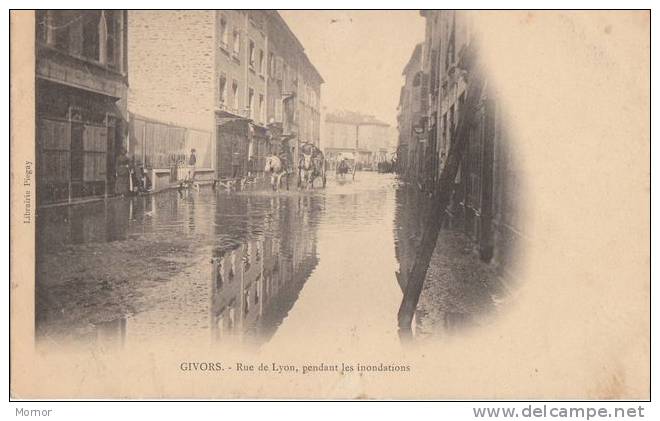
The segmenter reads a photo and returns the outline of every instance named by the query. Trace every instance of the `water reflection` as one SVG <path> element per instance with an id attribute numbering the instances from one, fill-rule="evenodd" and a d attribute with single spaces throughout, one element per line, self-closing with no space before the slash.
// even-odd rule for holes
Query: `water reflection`
<path id="1" fill-rule="evenodd" d="M 407 277 L 412 267 L 421 239 L 424 228 L 422 214 L 423 205 L 428 199 L 416 189 L 408 185 L 401 183 L 398 187 L 395 194 L 396 207 L 394 217 L 394 238 L 396 258 L 399 263 L 399 267 L 396 273 L 397 281 L 402 291 L 405 291 L 408 282 Z"/>
<path id="2" fill-rule="evenodd" d="M 77 206 L 40 209 L 37 221 L 38 243 L 36 297 L 36 325 L 39 341 L 93 341 L 109 348 L 113 336 L 115 345 L 147 343 L 151 340 L 165 338 L 182 344 L 203 341 L 212 344 L 239 342 L 254 345 L 289 343 L 299 339 L 302 332 L 309 343 L 332 343 L 373 348 L 373 344 L 398 344 L 396 315 L 423 228 L 419 215 L 425 202 L 415 190 L 399 184 L 394 177 L 377 174 L 361 174 L 353 183 L 329 183 L 326 189 L 309 192 L 233 194 L 208 190 L 185 192 L 170 191 L 150 196 L 111 200 Z M 469 312 L 451 306 L 440 296 L 440 311 L 445 311 L 447 327 L 458 326 Z M 418 310 L 415 324 L 422 326 L 429 316 Z M 474 297 L 469 291 L 457 289 L 465 297 Z"/>
<path id="3" fill-rule="evenodd" d="M 264 221 L 262 237 L 236 246 L 214 248 L 212 290 L 210 313 L 212 335 L 215 340 L 235 339 L 245 335 L 255 341 L 264 342 L 269 339 L 293 306 L 305 282 L 319 262 L 316 249 L 316 231 L 313 227 L 314 209 L 319 210 L 317 203 L 321 197 L 308 197 L 293 199 L 278 198 L 269 200 L 272 211 Z"/>
<path id="4" fill-rule="evenodd" d="M 38 337 L 50 341 L 94 341 L 108 345 L 110 336 L 118 344 L 162 336 L 209 336 L 216 340 L 242 337 L 269 338 L 295 302 L 298 293 L 319 261 L 316 250 L 316 232 L 325 200 L 323 194 L 278 196 L 270 195 L 232 195 L 203 190 L 190 193 L 168 192 L 156 195 L 40 210 L 37 221 L 38 247 L 36 290 L 36 325 Z"/>

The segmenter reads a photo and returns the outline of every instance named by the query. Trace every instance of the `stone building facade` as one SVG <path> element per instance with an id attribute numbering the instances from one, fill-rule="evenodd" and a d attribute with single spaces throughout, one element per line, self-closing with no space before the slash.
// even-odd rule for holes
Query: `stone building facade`
<path id="1" fill-rule="evenodd" d="M 194 146 L 199 160 L 205 163 L 197 172 L 204 178 L 233 178 L 259 174 L 263 170 L 265 157 L 272 152 L 279 152 L 283 138 L 290 146 L 287 150 L 293 162 L 298 144 L 313 138 L 303 138 L 299 128 L 317 124 L 320 116 L 300 111 L 302 103 L 299 86 L 309 84 L 319 99 L 322 79 L 305 54 L 303 47 L 277 12 L 264 10 L 168 11 L 129 11 L 129 60 L 136 63 L 136 69 L 131 74 L 131 89 L 129 93 L 129 110 L 137 117 L 159 121 L 177 130 L 195 133 L 194 141 L 183 140 L 169 146 L 174 164 Z M 146 139 L 151 142 L 164 142 L 160 139 Z M 169 169 L 170 180 L 175 178 Z M 174 135 L 166 134 L 167 140 Z"/>
<path id="2" fill-rule="evenodd" d="M 455 180 L 452 203 L 446 210 L 446 219 L 450 225 L 465 232 L 475 243 L 483 260 L 488 261 L 494 260 L 503 272 L 515 272 L 515 251 L 524 238 L 525 229 L 521 217 L 521 194 L 523 190 L 522 175 L 510 148 L 511 138 L 506 126 L 502 110 L 497 103 L 496 94 L 486 75 L 470 81 L 469 76 L 478 62 L 478 46 L 469 11 L 431 10 L 421 12 L 426 24 L 424 43 L 414 51 L 420 55 L 420 61 L 411 60 L 406 69 L 411 74 L 419 74 L 422 79 L 428 80 L 420 96 L 418 109 L 422 111 L 422 118 L 414 117 L 411 121 L 420 121 L 424 125 L 416 129 L 426 137 L 425 145 L 415 154 L 415 139 L 409 135 L 410 107 L 406 102 L 410 97 L 407 77 L 403 88 L 400 109 L 400 150 L 408 149 L 408 166 L 402 170 L 403 175 L 423 188 L 433 186 L 444 168 L 451 149 L 455 142 L 464 140 L 465 147 Z M 469 83 L 481 83 L 480 96 L 473 103 L 467 104 Z M 465 139 L 458 139 L 458 126 L 464 120 L 468 128 L 464 133 Z M 419 67 L 418 73 L 410 70 L 411 63 Z"/>
<path id="3" fill-rule="evenodd" d="M 74 11 L 64 10 L 40 10 L 35 12 L 36 40 L 36 82 L 37 148 L 38 206 L 56 203 L 69 203 L 94 197 L 106 197 L 115 193 L 115 159 L 125 145 L 127 80 L 128 68 L 126 57 L 126 12 L 113 10 Z"/>
<path id="4" fill-rule="evenodd" d="M 399 136 L 399 141 L 397 149 L 397 155 L 399 171 L 409 179 L 414 180 L 418 179 L 420 175 L 420 162 L 422 162 L 422 153 L 421 148 L 424 138 L 419 128 L 423 126 L 423 119 L 426 114 L 424 75 L 422 71 L 422 52 L 423 44 L 417 44 L 412 54 L 402 73 L 404 84 L 401 89 L 397 115 Z"/>
<path id="5" fill-rule="evenodd" d="M 273 151 L 289 161 L 289 165 L 298 160 L 299 146 L 305 142 L 311 143 L 318 147 L 320 140 L 320 105 L 322 78 L 305 53 L 303 46 L 277 11 L 268 11 L 267 92 L 267 118 L 271 136 L 271 146 Z"/>

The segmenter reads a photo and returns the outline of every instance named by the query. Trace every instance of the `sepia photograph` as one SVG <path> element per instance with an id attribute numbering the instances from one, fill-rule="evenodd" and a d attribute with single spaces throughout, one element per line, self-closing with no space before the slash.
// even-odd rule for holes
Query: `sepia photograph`
<path id="1" fill-rule="evenodd" d="M 11 306 L 11 399 L 186 399 L 517 400 L 521 399 L 650 400 L 650 11 L 388 10 L 196 10 L 42 9 L 10 11 L 11 145 Z"/>

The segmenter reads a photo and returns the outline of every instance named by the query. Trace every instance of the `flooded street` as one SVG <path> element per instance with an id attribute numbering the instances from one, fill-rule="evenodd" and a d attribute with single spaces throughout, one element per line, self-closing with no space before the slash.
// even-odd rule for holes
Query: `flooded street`
<path id="1" fill-rule="evenodd" d="M 149 196 L 40 210 L 39 219 L 39 250 L 37 294 L 37 332 L 43 342 L 104 340 L 116 344 L 157 338 L 232 340 L 239 338 L 258 343 L 268 342 L 273 335 L 303 332 L 307 335 L 351 335 L 368 344 L 375 335 L 396 339 L 396 315 L 402 294 L 395 275 L 398 266 L 394 250 L 394 222 L 396 179 L 390 175 L 363 173 L 354 181 L 330 181 L 326 189 L 274 193 L 267 191 L 235 193 L 215 192 L 209 188 L 185 193 L 171 191 Z"/>
<path id="2" fill-rule="evenodd" d="M 22 403 L 110 401 L 317 401 L 476 402 L 472 416 L 493 415 L 483 402 L 650 400 L 650 166 L 650 12 L 643 10 L 570 10 L 356 9 L 10 9 L 10 66 L 9 395 L 18 416 L 49 416 L 60 409 L 29 407 Z"/>

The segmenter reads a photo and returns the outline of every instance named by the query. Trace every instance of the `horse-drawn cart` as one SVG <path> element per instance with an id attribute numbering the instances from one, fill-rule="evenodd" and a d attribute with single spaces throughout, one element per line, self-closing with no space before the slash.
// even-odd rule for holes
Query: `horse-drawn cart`
<path id="1" fill-rule="evenodd" d="M 336 174 L 336 178 L 341 179 L 345 179 L 346 175 L 351 174 L 353 180 L 355 177 L 356 161 L 353 153 L 347 152 L 343 152 L 338 155 L 337 160 L 336 168 L 335 170 Z"/>
<path id="2" fill-rule="evenodd" d="M 298 186 L 301 188 L 313 188 L 314 179 L 321 178 L 323 188 L 325 188 L 327 180 L 326 175 L 327 164 L 323 152 L 313 144 L 309 143 L 303 143 L 300 147 L 300 151 L 301 153 L 298 168 Z"/>
<path id="3" fill-rule="evenodd" d="M 300 148 L 300 157 L 297 168 L 298 172 L 298 188 L 313 188 L 313 183 L 317 178 L 321 178 L 324 189 L 326 185 L 326 170 L 327 166 L 324 155 L 317 147 L 309 143 L 303 143 Z M 279 190 L 282 182 L 285 182 L 288 191 L 288 178 L 294 171 L 287 165 L 287 161 L 283 157 L 273 154 L 266 159 L 264 172 L 271 175 L 271 184 L 274 191 Z"/>

